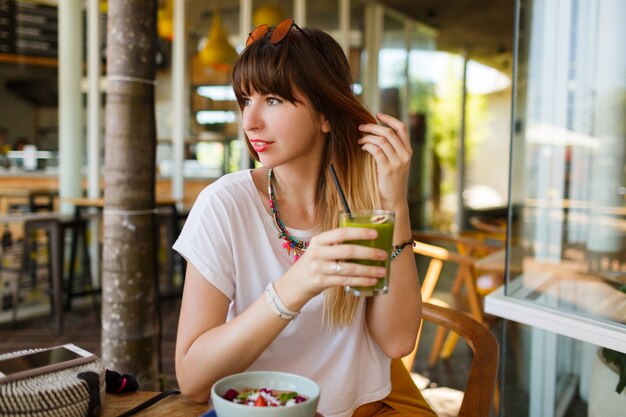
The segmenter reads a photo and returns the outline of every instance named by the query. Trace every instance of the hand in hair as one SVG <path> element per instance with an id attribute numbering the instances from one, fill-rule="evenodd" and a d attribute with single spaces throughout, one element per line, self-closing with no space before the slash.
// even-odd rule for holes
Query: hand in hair
<path id="1" fill-rule="evenodd" d="M 383 209 L 396 210 L 398 206 L 406 206 L 408 181 L 412 151 L 406 126 L 396 118 L 380 113 L 375 116 L 385 125 L 371 123 L 360 125 L 359 130 L 365 135 L 357 141 L 362 149 L 372 155 L 376 162 L 377 170 L 377 178 L 382 206 Z"/>

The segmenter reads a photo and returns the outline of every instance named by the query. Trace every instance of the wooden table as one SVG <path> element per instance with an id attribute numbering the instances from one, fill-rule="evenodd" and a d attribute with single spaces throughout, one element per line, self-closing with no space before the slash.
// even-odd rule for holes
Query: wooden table
<path id="1" fill-rule="evenodd" d="M 201 404 L 194 402 L 179 394 L 180 395 L 172 395 L 158 402 L 152 406 L 138 413 L 138 417 L 162 416 L 173 417 L 198 417 L 212 408 L 211 406 L 205 403 Z M 115 417 L 131 409 L 141 403 L 157 395 L 159 392 L 137 391 L 137 392 L 121 394 L 106 394 L 104 405 L 101 411 L 100 417 Z"/>
<path id="2" fill-rule="evenodd" d="M 506 250 L 502 249 L 477 260 L 475 264 L 476 269 L 485 272 L 491 272 L 503 275 L 505 271 Z"/>
<path id="3" fill-rule="evenodd" d="M 26 210 L 30 212 L 34 212 L 40 210 L 53 211 L 54 207 L 54 199 L 58 197 L 58 190 L 41 188 L 43 189 L 11 188 L 0 188 L 0 198 L 8 200 L 18 200 L 22 203 L 18 206 L 25 206 Z M 10 204 L 6 203 L 4 206 L 0 207 L 1 212 L 6 213 L 10 211 Z"/>
<path id="4" fill-rule="evenodd" d="M 66 215 L 59 212 L 35 212 L 31 213 L 19 213 L 0 215 L 0 223 L 5 224 L 19 223 L 23 223 L 27 221 L 36 220 L 68 219 L 71 218 L 71 215 Z"/>
<path id="5" fill-rule="evenodd" d="M 492 233 L 498 235 L 502 235 L 506 233 L 507 223 L 507 219 L 497 218 L 493 218 L 482 216 L 474 216 L 469 219 L 470 224 L 478 230 L 489 233 Z"/>
<path id="6" fill-rule="evenodd" d="M 104 208 L 104 198 L 84 198 L 63 198 L 63 202 L 69 203 L 77 207 L 83 207 L 90 208 L 88 207 L 100 208 Z M 157 207 L 165 207 L 169 206 L 176 205 L 177 201 L 173 199 L 157 199 L 155 203 Z"/>
<path id="7" fill-rule="evenodd" d="M 560 210 L 569 209 L 583 209 L 592 212 L 622 216 L 622 217 L 626 216 L 626 207 L 624 204 L 624 200 L 622 200 L 622 206 L 606 206 L 600 205 L 593 201 L 585 200 L 559 199 L 525 199 L 524 204 L 529 207 L 538 208 L 556 209 Z"/>
<path id="8" fill-rule="evenodd" d="M 205 403 L 197 403 L 190 400 L 180 394 L 169 396 L 137 414 L 138 417 L 155 417 L 159 416 L 172 417 L 197 417 L 201 416 L 208 411 L 212 410 L 212 405 Z M 100 417 L 115 417 L 131 409 L 141 403 L 157 395 L 159 392 L 137 391 L 137 392 L 121 394 L 106 394 L 104 405 L 101 411 Z M 316 413 L 316 417 L 323 417 L 320 413 Z"/>
<path id="9" fill-rule="evenodd" d="M 494 273 L 503 276 L 505 272 L 506 249 L 502 249 L 476 260 L 475 267 L 478 271 Z M 510 274 L 518 275 L 524 272 L 524 270 L 521 259 L 522 259 L 522 248 L 513 245 L 509 258 L 509 270 Z"/>

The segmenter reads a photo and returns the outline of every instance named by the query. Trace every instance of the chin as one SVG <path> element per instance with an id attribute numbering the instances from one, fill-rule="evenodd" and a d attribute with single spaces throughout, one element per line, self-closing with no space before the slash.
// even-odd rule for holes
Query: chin
<path id="1" fill-rule="evenodd" d="M 285 163 L 287 161 L 277 160 L 276 158 L 266 157 L 262 156 L 264 155 L 259 155 L 259 162 L 263 167 L 268 168 L 272 168 L 272 169 Z"/>

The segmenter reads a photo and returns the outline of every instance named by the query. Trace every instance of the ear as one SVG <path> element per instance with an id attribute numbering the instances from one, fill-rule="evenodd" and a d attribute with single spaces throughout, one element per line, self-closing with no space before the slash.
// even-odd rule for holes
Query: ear
<path id="1" fill-rule="evenodd" d="M 330 123 L 328 119 L 325 115 L 321 115 L 321 131 L 326 134 L 331 132 L 331 127 Z"/>

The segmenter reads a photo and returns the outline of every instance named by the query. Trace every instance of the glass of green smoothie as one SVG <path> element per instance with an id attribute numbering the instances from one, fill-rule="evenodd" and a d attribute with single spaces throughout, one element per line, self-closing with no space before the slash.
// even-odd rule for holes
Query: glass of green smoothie
<path id="1" fill-rule="evenodd" d="M 380 210 L 364 210 L 351 213 L 340 212 L 339 217 L 339 227 L 358 227 L 371 228 L 378 231 L 378 238 L 367 240 L 346 241 L 345 243 L 354 244 L 383 249 L 387 251 L 387 256 L 385 260 L 360 260 L 354 259 L 346 261 L 365 265 L 380 266 L 385 267 L 387 271 L 386 275 L 378 280 L 377 284 L 369 287 L 351 286 L 346 286 L 346 291 L 357 296 L 373 296 L 387 293 L 389 282 L 390 259 L 393 243 L 393 235 L 395 220 L 395 213 L 392 211 Z"/>

